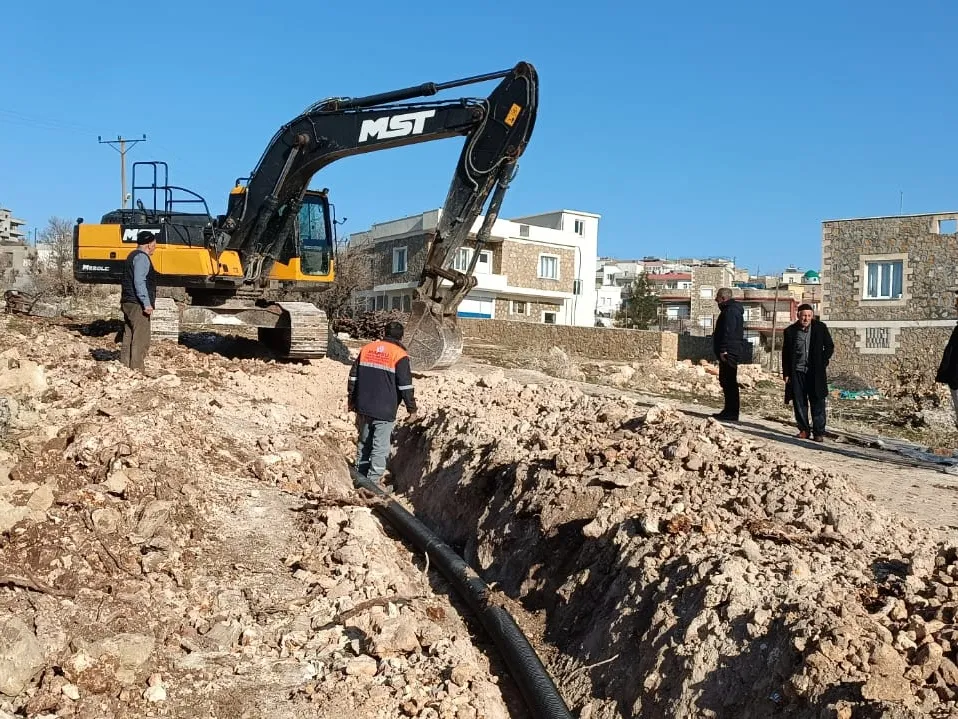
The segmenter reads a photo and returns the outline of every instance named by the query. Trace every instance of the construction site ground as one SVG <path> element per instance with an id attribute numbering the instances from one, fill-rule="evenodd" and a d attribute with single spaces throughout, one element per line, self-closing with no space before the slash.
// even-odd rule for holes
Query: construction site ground
<path id="1" fill-rule="evenodd" d="M 528 716 L 518 690 L 493 647 L 426 557 L 416 554 L 375 512 L 375 499 L 355 491 L 347 469 L 356 433 L 344 401 L 348 364 L 341 360 L 277 363 L 250 339 L 185 333 L 178 344 L 154 343 L 144 377 L 118 365 L 114 325 L 91 316 L 52 321 L 6 314 L 0 324 L 0 717 L 385 717 L 489 718 Z M 650 363 L 628 371 L 553 359 L 564 367 L 498 368 L 480 351 L 452 369 L 415 378 L 421 419 L 397 425 L 388 487 L 483 575 L 532 641 L 571 711 L 581 719 L 640 717 L 906 717 L 958 715 L 958 554 L 953 543 L 958 485 L 943 454 L 915 455 L 913 447 L 842 431 L 822 447 L 793 439 L 789 425 L 747 412 L 735 426 L 711 420 L 714 376 L 691 369 L 696 381 L 657 396 L 633 388 L 635 376 L 673 372 Z M 587 370 L 602 376 L 603 385 L 587 382 Z"/>

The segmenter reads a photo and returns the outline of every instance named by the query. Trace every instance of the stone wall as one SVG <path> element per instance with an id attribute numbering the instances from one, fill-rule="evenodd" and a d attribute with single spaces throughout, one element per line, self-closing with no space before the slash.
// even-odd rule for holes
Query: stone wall
<path id="1" fill-rule="evenodd" d="M 904 217 L 888 217 L 824 222 L 822 232 L 823 263 L 821 276 L 823 287 L 822 316 L 824 320 L 861 320 L 865 321 L 946 319 L 953 317 L 953 296 L 946 290 L 958 283 L 958 234 L 938 234 L 938 221 L 958 219 L 958 213 Z M 872 259 L 878 261 L 902 259 L 904 267 L 903 297 L 891 300 L 872 300 L 863 298 L 864 262 Z"/>
<path id="2" fill-rule="evenodd" d="M 527 323 L 542 323 L 542 315 L 543 311 L 551 311 L 559 314 L 563 306 L 559 304 L 544 302 L 525 301 L 525 314 L 510 313 L 510 300 L 506 299 L 495 299 L 495 317 L 498 319 Z"/>
<path id="3" fill-rule="evenodd" d="M 575 253 L 573 249 L 532 243 L 504 241 L 500 249 L 499 272 L 507 276 L 510 286 L 572 293 L 575 275 Z M 538 278 L 539 254 L 555 255 L 559 257 L 559 280 Z"/>
<path id="4" fill-rule="evenodd" d="M 841 373 L 849 373 L 861 378 L 871 386 L 886 389 L 900 384 L 898 376 L 899 371 L 916 372 L 933 383 L 943 351 L 952 331 L 951 327 L 920 327 L 916 328 L 902 328 L 898 336 L 899 347 L 895 354 L 862 354 L 856 345 L 860 342 L 860 331 L 853 328 L 829 328 L 835 345 L 835 352 L 828 371 L 831 376 Z"/>
<path id="5" fill-rule="evenodd" d="M 946 225 L 958 218 L 958 213 L 827 221 L 822 223 L 822 318 L 828 325 L 836 344 L 836 353 L 829 371 L 851 373 L 876 386 L 888 386 L 902 370 L 914 370 L 933 379 L 943 348 L 954 325 L 954 294 L 949 290 L 958 283 L 958 235 Z M 868 262 L 902 263 L 901 296 L 883 299 L 866 298 Z"/>
<path id="6" fill-rule="evenodd" d="M 371 277 L 368 286 L 362 289 L 370 289 L 374 285 L 400 283 L 417 282 L 422 272 L 425 262 L 427 245 L 429 238 L 425 235 L 416 235 L 378 243 L 364 250 L 371 256 Z M 393 273 L 393 250 L 400 247 L 407 247 L 407 271 L 400 273 Z"/>
<path id="7" fill-rule="evenodd" d="M 607 328 L 592 328 L 561 325 L 548 325 L 498 320 L 459 319 L 459 324 L 467 341 L 473 341 L 516 349 L 526 348 L 534 351 L 544 352 L 555 345 L 572 355 L 593 359 L 620 361 L 630 361 L 648 359 L 654 355 L 673 360 L 677 359 L 678 337 L 675 333 Z"/>

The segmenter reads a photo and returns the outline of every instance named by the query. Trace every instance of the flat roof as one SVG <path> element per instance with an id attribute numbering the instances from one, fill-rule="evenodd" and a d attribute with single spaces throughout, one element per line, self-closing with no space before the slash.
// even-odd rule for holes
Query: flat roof
<path id="1" fill-rule="evenodd" d="M 874 216 L 858 217 L 830 219 L 822 220 L 822 223 L 829 222 L 842 222 L 868 220 L 911 218 L 928 217 L 934 217 L 946 215 L 958 215 L 958 211 L 946 211 L 944 212 L 921 213 L 913 214 L 902 214 L 879 216 Z"/>

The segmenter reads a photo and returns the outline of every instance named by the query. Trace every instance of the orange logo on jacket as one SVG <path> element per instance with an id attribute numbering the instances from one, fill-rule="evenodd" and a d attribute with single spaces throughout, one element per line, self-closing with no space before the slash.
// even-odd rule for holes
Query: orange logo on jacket
<path id="1" fill-rule="evenodd" d="M 363 347 L 360 353 L 359 361 L 361 365 L 377 367 L 394 372 L 399 361 L 408 356 L 405 350 L 398 346 L 388 342 L 372 342 Z"/>

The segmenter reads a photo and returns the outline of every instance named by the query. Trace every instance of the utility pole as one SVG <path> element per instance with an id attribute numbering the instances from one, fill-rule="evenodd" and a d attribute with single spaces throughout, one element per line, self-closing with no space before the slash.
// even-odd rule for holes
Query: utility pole
<path id="1" fill-rule="evenodd" d="M 121 209 L 126 209 L 126 181 L 125 156 L 128 149 L 128 142 L 131 147 L 139 142 L 147 140 L 145 132 L 140 139 L 127 139 L 118 135 L 116 140 L 103 141 L 101 136 L 97 136 L 99 144 L 107 144 L 113 147 L 120 154 L 121 162 Z"/>
<path id="2" fill-rule="evenodd" d="M 769 357 L 769 365 L 768 370 L 771 374 L 773 371 L 773 364 L 775 355 L 776 341 L 777 309 L 777 304 L 780 284 L 777 281 L 774 295 L 773 306 L 771 341 L 771 351 Z"/>

